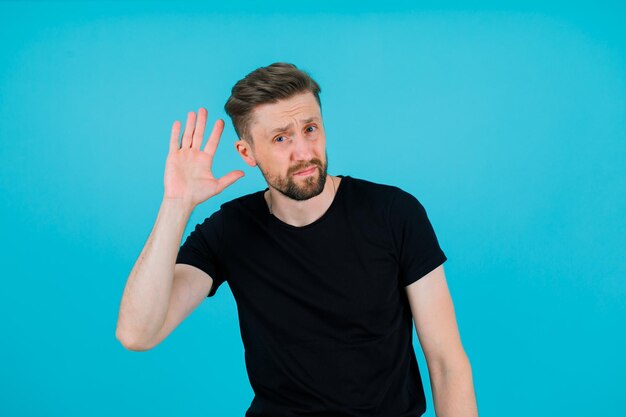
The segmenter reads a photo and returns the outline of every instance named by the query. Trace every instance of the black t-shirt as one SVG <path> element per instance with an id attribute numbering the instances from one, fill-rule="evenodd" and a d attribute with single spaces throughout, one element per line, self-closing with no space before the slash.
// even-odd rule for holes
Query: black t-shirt
<path id="1" fill-rule="evenodd" d="M 414 417 L 424 413 L 426 405 L 423 387 L 412 343 L 412 315 L 404 287 L 419 279 L 440 265 L 447 259 L 440 247 L 424 208 L 414 196 L 396 187 L 378 184 L 346 176 L 341 179 L 334 200 L 323 216 L 309 225 L 297 227 L 284 223 L 270 213 L 261 191 L 235 199 L 227 203 L 192 231 L 180 249 L 176 262 L 192 265 L 206 272 L 214 281 L 208 297 L 212 297 L 224 281 L 228 282 L 237 305 L 247 373 L 255 395 L 245 417 L 340 416 Z"/>

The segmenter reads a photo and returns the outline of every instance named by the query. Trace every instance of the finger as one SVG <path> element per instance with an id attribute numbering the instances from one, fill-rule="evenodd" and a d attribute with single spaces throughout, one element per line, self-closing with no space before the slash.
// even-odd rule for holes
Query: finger
<path id="1" fill-rule="evenodd" d="M 172 126 L 171 133 L 169 151 L 172 152 L 179 149 L 179 141 L 181 124 L 179 121 L 175 121 Z"/>
<path id="2" fill-rule="evenodd" d="M 181 148 L 190 148 L 191 146 L 192 137 L 195 124 L 196 116 L 195 112 L 189 112 L 188 115 L 182 141 Z"/>
<path id="3" fill-rule="evenodd" d="M 205 152 L 211 155 L 214 155 L 222 133 L 224 128 L 224 122 L 222 119 L 218 119 L 215 123 L 212 130 L 211 134 L 208 139 L 204 149 L 204 153 Z"/>
<path id="4" fill-rule="evenodd" d="M 245 175 L 243 171 L 239 170 L 235 170 L 225 175 L 218 179 L 219 189 L 219 193 L 227 187 L 231 185 L 236 181 Z"/>
<path id="5" fill-rule="evenodd" d="M 198 113 L 197 120 L 195 125 L 195 129 L 193 134 L 192 143 L 191 147 L 195 149 L 200 149 L 203 139 L 206 124 L 207 116 L 207 110 L 203 108 L 199 108 Z"/>

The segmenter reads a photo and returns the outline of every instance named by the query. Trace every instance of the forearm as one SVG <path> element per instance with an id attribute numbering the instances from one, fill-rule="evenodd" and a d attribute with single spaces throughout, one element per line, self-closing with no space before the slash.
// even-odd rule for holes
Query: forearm
<path id="1" fill-rule="evenodd" d="M 128 278 L 121 301 L 116 333 L 116 337 L 128 348 L 140 350 L 158 333 L 166 318 L 170 298 L 176 258 L 184 230 L 192 211 L 190 207 L 178 199 L 163 199 L 153 229 Z"/>
<path id="2" fill-rule="evenodd" d="M 431 385 L 435 408 L 435 413 L 437 417 L 477 417 L 478 413 L 471 368 L 469 361 L 466 359 L 453 366 L 442 366 L 429 369 Z"/>

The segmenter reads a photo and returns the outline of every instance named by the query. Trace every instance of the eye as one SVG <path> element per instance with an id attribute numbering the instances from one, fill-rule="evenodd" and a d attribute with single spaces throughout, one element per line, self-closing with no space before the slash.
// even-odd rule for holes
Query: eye
<path id="1" fill-rule="evenodd" d="M 311 132 L 315 131 L 316 129 L 317 131 L 317 126 L 311 125 L 313 126 L 308 126 L 305 130 L 310 133 Z"/>
<path id="2" fill-rule="evenodd" d="M 283 136 L 276 136 L 278 137 L 274 138 L 274 142 L 278 142 L 280 143 L 285 141 L 287 139 Z"/>

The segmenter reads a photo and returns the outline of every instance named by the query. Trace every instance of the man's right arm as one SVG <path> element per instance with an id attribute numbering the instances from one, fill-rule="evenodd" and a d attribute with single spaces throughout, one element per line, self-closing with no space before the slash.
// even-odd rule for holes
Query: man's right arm
<path id="1" fill-rule="evenodd" d="M 214 154 L 225 124 L 221 119 L 216 122 L 204 148 L 201 149 L 207 117 L 206 109 L 200 108 L 196 121 L 196 114 L 190 111 L 180 145 L 179 140 L 181 125 L 177 120 L 172 127 L 164 180 L 164 195 L 154 227 L 128 278 L 122 297 L 115 337 L 127 348 L 133 350 L 146 350 L 158 345 L 207 295 L 213 282 L 209 275 L 197 268 L 189 265 L 176 265 L 176 259 L 186 225 L 194 208 L 199 204 L 219 193 L 245 174 L 238 169 L 218 178 L 214 177 L 211 170 Z"/>

